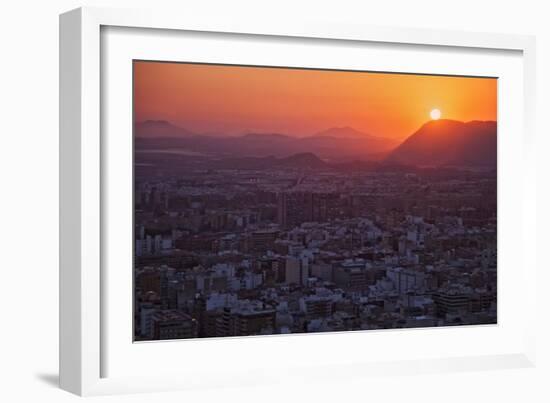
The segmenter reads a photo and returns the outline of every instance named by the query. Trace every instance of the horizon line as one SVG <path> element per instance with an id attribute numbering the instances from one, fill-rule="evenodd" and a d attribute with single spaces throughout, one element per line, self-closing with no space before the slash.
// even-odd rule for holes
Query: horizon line
<path id="1" fill-rule="evenodd" d="M 249 135 L 276 135 L 295 138 L 304 138 L 315 137 L 324 132 L 334 129 L 350 129 L 373 138 L 400 141 L 407 138 L 412 135 L 421 128 L 430 123 L 449 121 L 467 124 L 475 122 L 488 123 L 498 123 L 498 120 L 486 120 L 476 119 L 465 121 L 448 118 L 442 118 L 438 119 L 428 119 L 416 130 L 409 134 L 402 136 L 389 137 L 387 136 L 382 136 L 361 130 L 349 125 L 337 126 L 332 126 L 313 133 L 301 135 L 295 134 L 290 134 L 282 132 L 270 131 L 243 131 L 237 134 L 230 134 L 222 132 L 196 132 L 185 127 L 174 123 L 175 122 L 165 119 L 149 119 L 138 121 L 134 121 L 132 130 L 135 137 L 135 125 L 150 122 L 167 123 L 176 128 L 188 131 L 192 136 L 202 136 L 237 137 L 241 137 Z M 176 138 L 181 136 L 163 136 L 166 138 Z M 139 136 L 142 137 L 151 137 L 149 136 Z"/>

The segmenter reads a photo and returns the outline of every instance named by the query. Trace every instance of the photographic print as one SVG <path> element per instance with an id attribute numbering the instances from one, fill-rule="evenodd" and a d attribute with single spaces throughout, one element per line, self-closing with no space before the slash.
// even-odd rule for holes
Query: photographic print
<path id="1" fill-rule="evenodd" d="M 337 70 L 146 61 L 133 61 L 134 227 L 134 341 L 138 341 L 490 324 L 497 324 L 497 78 Z"/>

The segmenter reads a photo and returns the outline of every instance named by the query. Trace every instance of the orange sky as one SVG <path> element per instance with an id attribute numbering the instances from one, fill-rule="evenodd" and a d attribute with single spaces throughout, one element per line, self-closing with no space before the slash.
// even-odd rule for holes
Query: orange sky
<path id="1" fill-rule="evenodd" d="M 375 135 L 402 139 L 411 134 L 429 119 L 430 110 L 440 108 L 443 118 L 466 121 L 475 120 L 497 120 L 497 79 L 477 78 L 312 70 L 149 62 L 134 62 L 134 109 L 136 121 L 165 120 L 199 133 L 208 132 L 235 134 L 250 132 L 274 132 L 300 136 L 306 136 L 331 127 L 348 126 Z"/>

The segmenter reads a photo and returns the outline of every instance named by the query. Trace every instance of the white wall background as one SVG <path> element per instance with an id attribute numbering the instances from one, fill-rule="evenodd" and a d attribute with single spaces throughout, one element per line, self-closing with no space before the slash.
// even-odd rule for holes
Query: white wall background
<path id="1" fill-rule="evenodd" d="M 537 36 L 538 68 L 537 119 L 539 179 L 538 243 L 540 275 L 537 281 L 543 287 L 549 281 L 544 253 L 550 240 L 546 227 L 550 224 L 548 211 L 543 211 L 543 206 L 550 206 L 549 175 L 550 124 L 547 116 L 550 109 L 550 54 L 550 14 L 546 1 L 458 0 L 314 1 L 282 0 L 264 1 L 226 0 L 180 1 L 158 0 L 81 1 L 63 0 L 12 0 L 3 2 L 0 8 L 0 118 L 0 233 L 0 294 L 2 299 L 0 317 L 0 400 L 7 402 L 29 401 L 54 402 L 76 401 L 76 397 L 57 389 L 58 270 L 58 14 L 81 5 L 94 5 L 116 7 L 182 7 L 189 13 L 212 14 L 228 18 L 243 13 L 251 17 L 268 14 L 274 19 L 299 19 L 307 15 L 326 20 L 394 26 L 461 29 L 475 31 L 533 34 Z M 506 401 L 550 402 L 550 356 L 549 297 L 540 291 L 538 316 L 541 322 L 538 336 L 539 365 L 536 369 L 491 371 L 486 372 L 355 379 L 347 383 L 313 384 L 289 388 L 269 387 L 94 398 L 94 400 L 123 402 L 192 401 L 325 401 L 421 401 L 425 402 Z"/>

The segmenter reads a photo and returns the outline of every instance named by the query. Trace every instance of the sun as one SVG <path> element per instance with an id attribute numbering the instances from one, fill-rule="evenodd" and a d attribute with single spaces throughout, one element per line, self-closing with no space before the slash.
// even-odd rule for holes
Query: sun
<path id="1" fill-rule="evenodd" d="M 441 115 L 441 111 L 438 109 L 432 109 L 430 113 L 430 116 L 432 120 L 436 120 L 440 119 Z"/>

